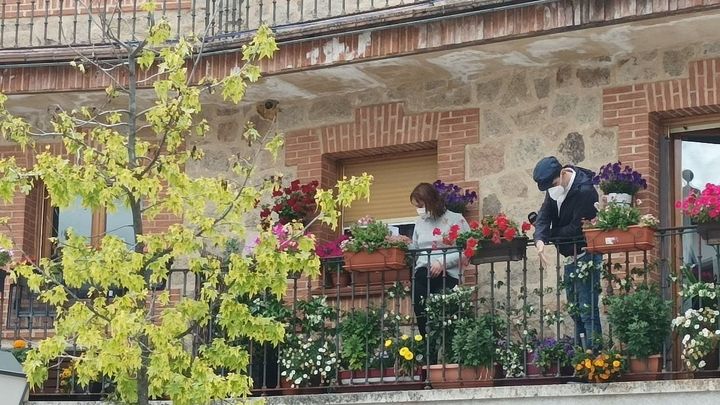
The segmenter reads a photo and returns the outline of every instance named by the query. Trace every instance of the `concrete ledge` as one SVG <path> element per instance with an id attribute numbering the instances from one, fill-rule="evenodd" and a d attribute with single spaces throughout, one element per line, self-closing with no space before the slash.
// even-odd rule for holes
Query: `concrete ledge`
<path id="1" fill-rule="evenodd" d="M 715 405 L 720 403 L 720 379 L 703 379 L 701 380 L 687 380 L 632 382 L 601 384 L 573 384 L 483 388 L 413 391 L 310 395 L 279 397 L 267 397 L 265 400 L 268 405 L 306 405 L 357 404 L 369 405 L 393 403 L 400 404 L 411 404 L 422 403 L 435 404 L 448 403 L 465 405 L 480 403 L 490 405 L 523 404 L 573 405 L 577 404 L 632 405 L 684 404 L 701 405 Z M 29 401 L 25 405 L 94 405 L 100 403 L 92 402 Z M 156 405 L 169 405 L 168 401 L 157 401 Z"/>

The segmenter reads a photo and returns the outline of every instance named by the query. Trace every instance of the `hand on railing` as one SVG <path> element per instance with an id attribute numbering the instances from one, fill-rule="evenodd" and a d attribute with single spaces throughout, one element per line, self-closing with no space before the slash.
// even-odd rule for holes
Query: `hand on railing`
<path id="1" fill-rule="evenodd" d="M 545 249 L 545 244 L 542 240 L 538 240 L 535 245 L 537 250 L 539 259 L 543 268 L 547 268 L 547 266 L 549 262 L 546 256 L 544 251 Z"/>

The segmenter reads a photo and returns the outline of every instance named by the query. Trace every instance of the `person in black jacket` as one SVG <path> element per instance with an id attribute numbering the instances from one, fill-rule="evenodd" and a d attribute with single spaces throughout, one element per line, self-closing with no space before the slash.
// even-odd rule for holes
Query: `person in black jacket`
<path id="1" fill-rule="evenodd" d="M 567 165 L 563 167 L 555 157 L 545 157 L 538 162 L 533 173 L 533 179 L 537 183 L 539 190 L 545 192 L 545 198 L 534 224 L 535 228 L 534 239 L 542 265 L 547 268 L 548 261 L 545 255 L 545 245 L 551 241 L 555 244 L 559 253 L 566 258 L 564 269 L 564 280 L 570 312 L 575 324 L 575 342 L 586 348 L 597 349 L 593 342 L 593 337 L 602 336 L 598 302 L 602 263 L 602 255 L 592 254 L 585 251 L 586 243 L 582 230 L 583 221 L 595 218 L 597 213 L 598 194 L 592 182 L 595 173 L 584 168 Z"/>

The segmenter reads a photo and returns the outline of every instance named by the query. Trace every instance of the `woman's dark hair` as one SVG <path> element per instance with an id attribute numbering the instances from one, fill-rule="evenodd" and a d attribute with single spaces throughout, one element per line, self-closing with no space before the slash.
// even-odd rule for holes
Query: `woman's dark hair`
<path id="1" fill-rule="evenodd" d="M 440 194 L 434 186 L 428 183 L 419 183 L 410 194 L 410 202 L 414 200 L 423 203 L 427 211 L 435 218 L 439 218 L 446 212 L 446 208 L 444 200 Z"/>

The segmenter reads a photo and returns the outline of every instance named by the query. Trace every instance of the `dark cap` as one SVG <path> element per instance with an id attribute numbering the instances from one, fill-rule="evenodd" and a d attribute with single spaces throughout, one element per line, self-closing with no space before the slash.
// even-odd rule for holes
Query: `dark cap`
<path id="1" fill-rule="evenodd" d="M 533 172 L 533 179 L 537 184 L 540 191 L 545 191 L 551 187 L 554 180 L 559 177 L 562 169 L 562 166 L 554 156 L 546 157 L 540 160 L 536 165 Z"/>

